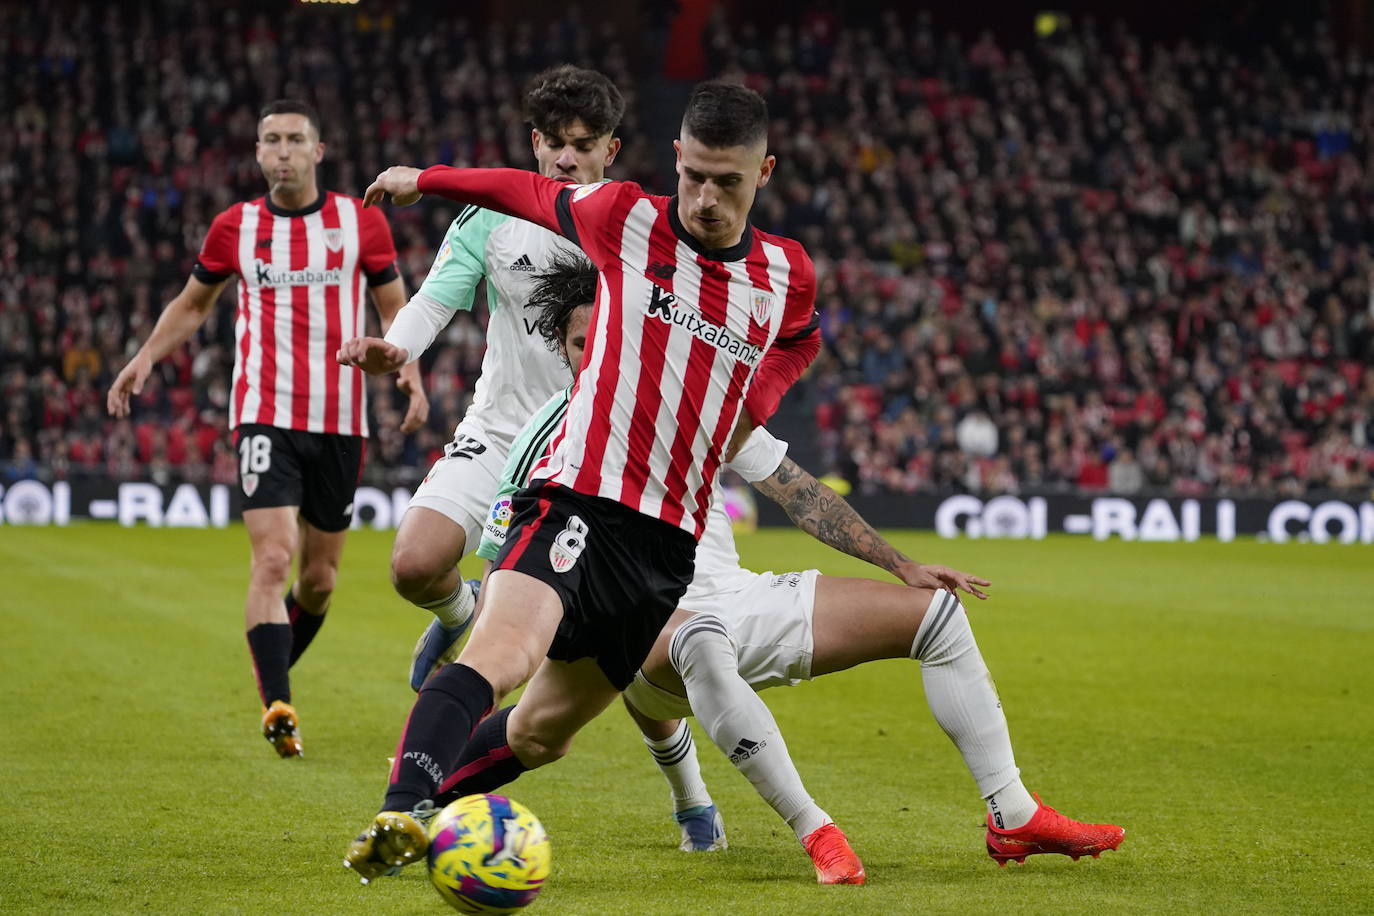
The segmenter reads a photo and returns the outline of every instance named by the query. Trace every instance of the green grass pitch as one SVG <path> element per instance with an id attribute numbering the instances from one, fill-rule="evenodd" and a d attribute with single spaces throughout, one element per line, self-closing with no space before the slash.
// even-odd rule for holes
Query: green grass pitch
<path id="1" fill-rule="evenodd" d="M 543 819 L 554 841 L 554 873 L 533 914 L 1233 913 L 1368 912 L 1374 909 L 1374 841 L 1370 840 L 1374 727 L 1368 690 L 1374 654 L 1374 556 L 1368 547 L 1202 543 L 1158 545 L 1052 538 L 1043 542 L 941 541 L 929 535 L 892 535 L 909 554 L 983 573 L 995 582 L 994 599 L 972 607 L 974 627 L 1001 691 L 1026 784 L 1069 815 L 1126 825 L 1124 847 L 1095 861 L 1040 857 L 1000 870 L 984 855 L 981 802 L 958 757 L 925 709 L 915 662 L 885 662 L 767 695 L 809 789 L 847 832 L 870 875 L 867 887 L 820 887 L 793 836 L 697 731 L 705 775 L 725 816 L 732 848 L 720 854 L 680 854 L 663 783 L 624 713 L 614 708 L 587 728 L 570 758 L 509 787 Z M 283 762 L 257 734 L 258 709 L 240 620 L 248 550 L 243 531 L 128 530 L 88 523 L 65 529 L 0 528 L 0 807 L 0 911 L 32 913 L 447 913 L 419 867 L 366 889 L 339 866 L 346 843 L 376 808 L 397 734 L 412 697 L 403 677 L 423 616 L 390 593 L 386 569 L 391 533 L 364 531 L 351 535 L 329 624 L 293 675 L 307 757 Z M 789 531 L 741 537 L 741 554 L 753 568 L 780 570 L 816 565 L 833 574 L 861 574 L 864 567 Z"/>

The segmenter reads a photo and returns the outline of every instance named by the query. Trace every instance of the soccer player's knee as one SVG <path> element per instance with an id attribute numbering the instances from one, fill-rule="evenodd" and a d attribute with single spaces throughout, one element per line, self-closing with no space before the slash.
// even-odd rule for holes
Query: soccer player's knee
<path id="1" fill-rule="evenodd" d="M 432 557 L 422 548 L 402 545 L 398 543 L 393 551 L 391 559 L 391 581 L 396 592 L 404 598 L 412 601 L 422 599 L 432 582 L 443 570 L 435 571 Z"/>
<path id="2" fill-rule="evenodd" d="M 335 587 L 337 575 L 337 569 L 333 563 L 317 561 L 308 564 L 300 571 L 299 580 L 301 591 L 317 601 L 326 599 L 331 595 Z"/>
<path id="3" fill-rule="evenodd" d="M 720 676 L 738 675 L 738 660 L 736 648 L 727 628 L 718 618 L 705 614 L 695 616 L 681 626 L 675 634 L 669 649 L 670 661 L 685 683 L 708 681 Z"/>
<path id="4" fill-rule="evenodd" d="M 954 661 L 968 651 L 977 651 L 968 616 L 961 602 L 952 595 L 938 592 L 928 608 L 911 650 L 911 657 L 925 664 L 941 664 Z"/>
<path id="5" fill-rule="evenodd" d="M 272 543 L 263 543 L 254 546 L 251 565 L 253 578 L 263 583 L 284 586 L 291 574 L 293 558 L 292 550 L 284 544 Z"/>
<path id="6" fill-rule="evenodd" d="M 572 742 L 571 738 L 556 739 L 548 736 L 542 736 L 533 732 L 508 724 L 507 742 L 521 763 L 530 768 L 537 768 L 554 762 L 569 754 Z"/>

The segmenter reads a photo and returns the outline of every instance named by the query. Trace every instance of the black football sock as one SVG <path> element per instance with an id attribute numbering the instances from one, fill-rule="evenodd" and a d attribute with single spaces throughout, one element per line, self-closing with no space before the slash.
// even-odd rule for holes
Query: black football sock
<path id="1" fill-rule="evenodd" d="M 476 725 L 493 706 L 493 688 L 477 670 L 455 662 L 445 666 L 425 683 L 413 707 L 397 748 L 389 786 L 381 811 L 411 811 L 420 800 L 433 799 L 446 775 L 453 771 Z"/>
<path id="2" fill-rule="evenodd" d="M 270 706 L 273 701 L 278 700 L 290 703 L 289 671 L 292 640 L 292 630 L 289 624 L 263 623 L 250 628 L 246 634 L 262 700 L 264 706 Z"/>
<path id="3" fill-rule="evenodd" d="M 288 590 L 284 600 L 290 623 L 292 638 L 289 665 L 293 666 L 311 643 L 323 624 L 327 610 L 327 604 L 325 611 L 317 614 L 307 611 L 294 596 L 293 590 Z"/>
<path id="4" fill-rule="evenodd" d="M 518 759 L 509 745 L 507 737 L 507 720 L 515 707 L 509 705 L 478 724 L 452 771 L 440 787 L 435 803 L 441 807 L 464 796 L 491 792 L 511 782 L 528 769 Z"/>

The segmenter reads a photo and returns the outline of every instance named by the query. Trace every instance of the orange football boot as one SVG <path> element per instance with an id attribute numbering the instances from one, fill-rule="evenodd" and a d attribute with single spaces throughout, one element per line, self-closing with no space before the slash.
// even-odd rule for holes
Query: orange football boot
<path id="1" fill-rule="evenodd" d="M 302 744 L 299 733 L 298 720 L 295 710 L 291 705 L 281 700 L 276 700 L 264 710 L 262 718 L 262 731 L 264 736 L 274 747 L 281 757 L 286 758 L 303 756 Z"/>

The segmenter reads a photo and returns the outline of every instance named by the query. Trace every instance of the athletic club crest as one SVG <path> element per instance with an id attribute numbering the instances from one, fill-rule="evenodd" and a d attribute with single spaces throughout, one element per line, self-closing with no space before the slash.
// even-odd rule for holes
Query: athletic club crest
<path id="1" fill-rule="evenodd" d="M 258 486 L 259 480 L 258 474 L 250 472 L 241 475 L 241 483 L 245 496 L 250 497 L 254 494 Z"/>
<path id="2" fill-rule="evenodd" d="M 343 244 L 343 230 L 340 228 L 328 228 L 324 230 L 325 244 L 329 251 L 337 253 L 342 250 Z"/>
<path id="3" fill-rule="evenodd" d="M 751 314 L 755 323 L 762 325 L 767 324 L 773 307 L 774 296 L 768 293 L 755 290 L 752 295 L 751 308 Z"/>
<path id="4" fill-rule="evenodd" d="M 549 553 L 550 564 L 555 573 L 566 573 L 573 567 L 585 548 L 588 529 L 584 521 L 578 515 L 571 515 L 565 528 L 556 535 Z"/>

